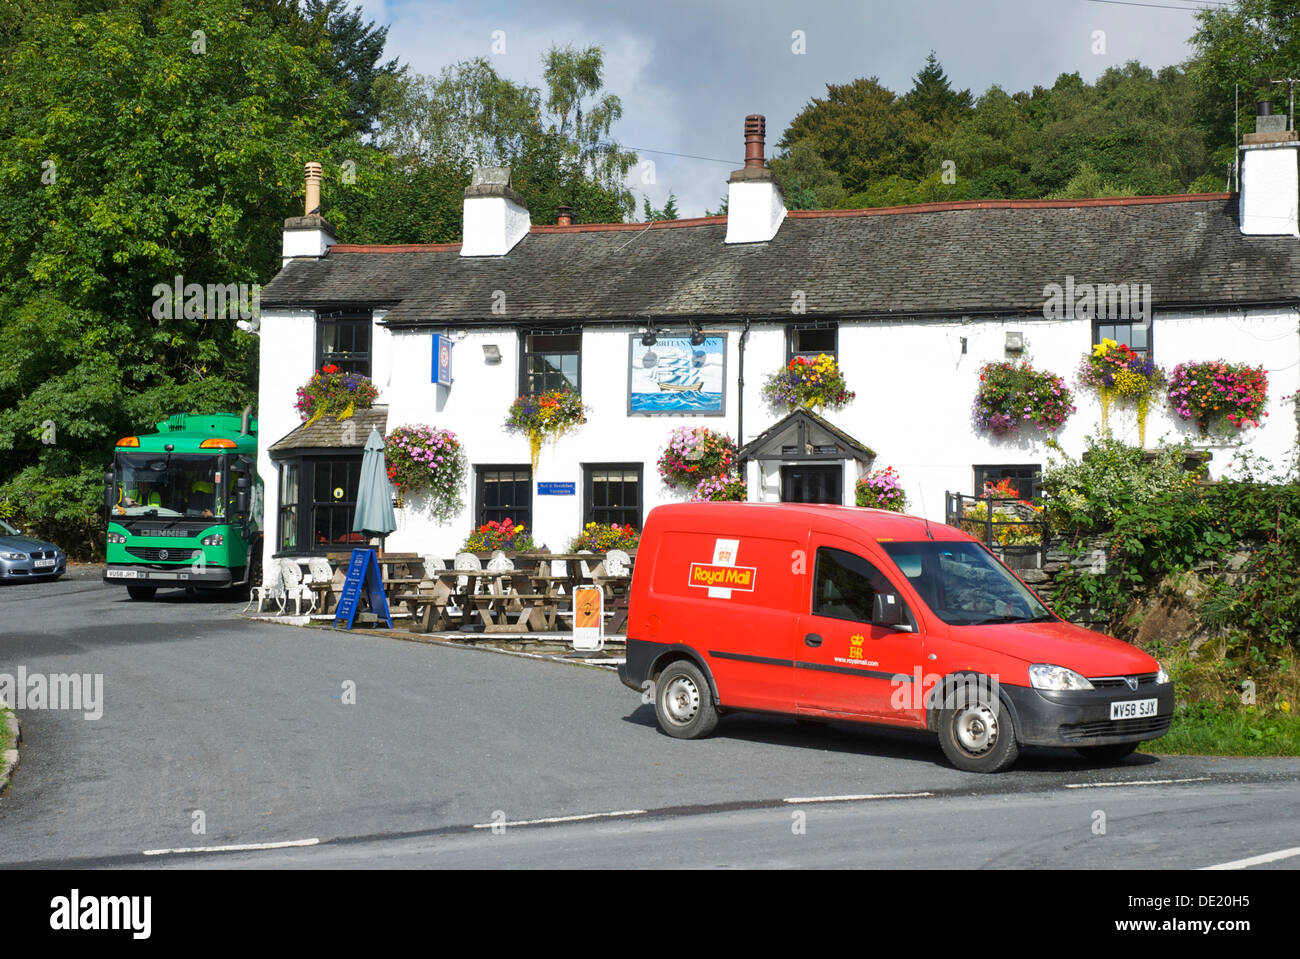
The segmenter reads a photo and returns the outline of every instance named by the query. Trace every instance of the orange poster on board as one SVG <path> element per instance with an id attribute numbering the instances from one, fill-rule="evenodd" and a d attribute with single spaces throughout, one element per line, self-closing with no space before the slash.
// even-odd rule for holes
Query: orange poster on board
<path id="1" fill-rule="evenodd" d="M 577 588 L 574 593 L 574 629 L 598 629 L 601 625 L 601 615 L 602 599 L 599 588 Z"/>

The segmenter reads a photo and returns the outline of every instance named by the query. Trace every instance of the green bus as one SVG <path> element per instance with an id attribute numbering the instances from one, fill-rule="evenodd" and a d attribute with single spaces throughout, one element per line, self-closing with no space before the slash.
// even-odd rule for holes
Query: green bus
<path id="1" fill-rule="evenodd" d="M 105 583 L 126 586 L 131 599 L 150 599 L 158 588 L 247 588 L 260 578 L 262 543 L 262 483 L 257 474 L 256 422 L 246 408 L 243 413 L 179 414 L 157 424 L 157 432 L 119 438 L 115 447 L 112 471 L 105 476 L 105 505 L 107 524 Z"/>

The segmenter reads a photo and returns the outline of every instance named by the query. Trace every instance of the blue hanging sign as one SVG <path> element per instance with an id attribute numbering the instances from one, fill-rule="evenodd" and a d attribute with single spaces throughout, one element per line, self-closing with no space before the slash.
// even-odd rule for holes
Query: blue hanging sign
<path id="1" fill-rule="evenodd" d="M 576 495 L 576 482 L 538 482 L 537 487 L 538 495 Z"/>
<path id="2" fill-rule="evenodd" d="M 434 333 L 432 337 L 432 358 L 431 381 L 439 385 L 448 386 L 452 385 L 452 350 L 454 345 L 449 336 Z"/>
<path id="3" fill-rule="evenodd" d="M 347 629 L 351 629 L 364 590 L 370 610 L 391 629 L 392 621 L 383 586 L 376 550 L 356 548 L 352 551 L 347 576 L 335 614 L 334 627 L 338 628 L 341 619 Z"/>

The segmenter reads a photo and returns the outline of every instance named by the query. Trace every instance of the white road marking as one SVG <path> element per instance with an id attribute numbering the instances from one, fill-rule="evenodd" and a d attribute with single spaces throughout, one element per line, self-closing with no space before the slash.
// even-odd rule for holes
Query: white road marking
<path id="1" fill-rule="evenodd" d="M 1252 866 L 1284 859 L 1300 855 L 1300 847 L 1293 847 L 1253 857 L 1204 867 L 1200 867 L 1202 871 L 1226 870 L 1244 869 Z"/>
<path id="2" fill-rule="evenodd" d="M 1070 784 L 1065 784 L 1064 788 L 1095 788 L 1165 784 L 1210 781 L 1212 777 L 1197 777 L 1195 778 L 1187 778 L 1138 781 L 1116 781 Z"/>
<path id="3" fill-rule="evenodd" d="M 474 824 L 472 828 L 477 829 L 490 829 L 494 827 L 508 827 L 562 823 L 606 818 L 627 817 L 647 814 L 645 810 L 631 810 L 615 811 L 527 820 Z"/>
<path id="4" fill-rule="evenodd" d="M 932 796 L 932 792 L 914 792 L 912 793 L 877 794 L 844 795 L 832 796 L 787 798 L 782 801 L 788 804 L 799 804 L 833 802 L 848 802 L 883 799 L 904 798 L 916 798 Z"/>
<path id="5" fill-rule="evenodd" d="M 253 851 L 312 846 L 319 844 L 319 838 L 309 838 L 311 839 L 265 843 L 227 845 L 223 846 L 191 847 L 164 849 L 144 850 L 143 855 L 150 856 L 170 854 L 197 854 Z"/>

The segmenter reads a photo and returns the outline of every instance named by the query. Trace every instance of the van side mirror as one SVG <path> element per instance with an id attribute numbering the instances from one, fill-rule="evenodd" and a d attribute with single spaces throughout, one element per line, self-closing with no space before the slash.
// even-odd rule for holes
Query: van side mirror
<path id="1" fill-rule="evenodd" d="M 903 605 L 895 594 L 876 592 L 873 599 L 872 625 L 884 627 L 899 627 L 904 625 Z"/>

